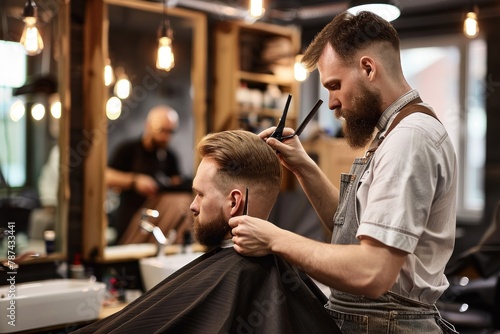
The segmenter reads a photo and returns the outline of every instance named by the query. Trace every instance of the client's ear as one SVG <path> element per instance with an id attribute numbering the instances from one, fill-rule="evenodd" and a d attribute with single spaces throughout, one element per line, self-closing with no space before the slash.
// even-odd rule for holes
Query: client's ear
<path id="1" fill-rule="evenodd" d="M 231 208 L 230 213 L 231 217 L 241 215 L 243 211 L 243 193 L 238 189 L 233 189 L 230 194 L 230 202 Z"/>

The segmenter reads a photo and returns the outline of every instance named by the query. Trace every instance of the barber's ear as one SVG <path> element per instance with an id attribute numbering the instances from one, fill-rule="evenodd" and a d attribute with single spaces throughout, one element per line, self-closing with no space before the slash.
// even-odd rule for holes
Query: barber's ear
<path id="1" fill-rule="evenodd" d="M 231 200 L 231 206 L 230 215 L 233 216 L 241 215 L 240 210 L 241 212 L 242 208 L 242 193 L 241 191 L 237 189 L 233 189 L 230 194 Z M 241 210 L 240 209 L 241 206 Z"/>
<path id="2" fill-rule="evenodd" d="M 362 57 L 360 60 L 360 64 L 361 68 L 364 73 L 364 74 L 369 80 L 373 80 L 375 73 L 375 65 L 373 61 L 374 60 L 369 57 Z"/>

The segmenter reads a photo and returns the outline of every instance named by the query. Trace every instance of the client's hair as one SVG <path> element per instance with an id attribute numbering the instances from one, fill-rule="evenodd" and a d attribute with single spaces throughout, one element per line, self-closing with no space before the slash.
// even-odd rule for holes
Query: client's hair
<path id="1" fill-rule="evenodd" d="M 260 137 L 253 133 L 242 130 L 230 130 L 221 132 L 208 134 L 198 143 L 198 151 L 202 158 L 210 158 L 214 160 L 219 167 L 217 175 L 217 184 L 222 188 L 231 187 L 234 182 L 244 184 L 256 191 L 258 190 L 275 198 L 279 193 L 281 181 L 281 165 L 275 151 L 269 146 Z"/>

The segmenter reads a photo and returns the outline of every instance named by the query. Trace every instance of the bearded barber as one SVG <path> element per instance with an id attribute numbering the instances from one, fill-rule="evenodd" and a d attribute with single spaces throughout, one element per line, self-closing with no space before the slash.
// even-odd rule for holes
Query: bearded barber
<path id="1" fill-rule="evenodd" d="M 261 256 L 271 253 L 279 255 L 331 289 L 329 300 L 325 306 L 344 333 L 455 333 L 454 328 L 440 316 L 435 303 L 449 284 L 443 272 L 453 250 L 455 235 L 455 204 L 457 184 L 457 163 L 452 143 L 445 129 L 428 105 L 422 103 L 418 93 L 409 86 L 402 72 L 398 34 L 392 25 L 375 14 L 364 12 L 354 16 L 346 12 L 337 16 L 318 34 L 305 53 L 303 63 L 310 69 L 318 68 L 322 84 L 329 93 L 329 107 L 337 117 L 344 119 L 344 135 L 353 148 L 370 147 L 365 156 L 355 160 L 350 173 L 341 175 L 340 190 L 331 184 L 325 175 L 306 153 L 297 137 L 281 142 L 269 137 L 274 128 L 263 131 L 260 135 L 279 154 L 282 164 L 295 175 L 322 222 L 332 233 L 331 244 L 314 241 L 280 228 L 267 221 L 247 216 L 232 217 L 230 221 L 236 251 L 247 256 Z M 293 133 L 293 129 L 285 129 L 284 135 Z"/>

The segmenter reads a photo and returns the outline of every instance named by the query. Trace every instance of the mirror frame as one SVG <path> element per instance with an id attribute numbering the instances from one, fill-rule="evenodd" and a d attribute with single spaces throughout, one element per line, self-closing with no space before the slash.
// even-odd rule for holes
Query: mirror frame
<path id="1" fill-rule="evenodd" d="M 84 113 L 84 130 L 89 136 L 89 150 L 83 166 L 84 172 L 83 199 L 83 259 L 104 263 L 111 260 L 105 258 L 107 219 L 103 206 L 106 198 L 106 189 L 104 172 L 107 166 L 107 120 L 104 112 L 108 94 L 104 83 L 103 72 L 105 61 L 108 57 L 108 29 L 109 25 L 108 12 L 108 5 L 125 7 L 137 10 L 148 11 L 161 14 L 164 10 L 161 2 L 156 3 L 137 0 L 99 0 L 87 2 L 86 10 L 86 20 L 84 29 L 84 54 L 83 77 L 84 93 L 86 103 L 83 107 Z M 205 14 L 185 9 L 173 7 L 168 9 L 169 15 L 186 19 L 191 21 L 193 28 L 193 39 L 191 75 L 193 94 L 194 137 L 196 144 L 206 133 L 206 109 L 207 27 L 207 19 Z M 115 258 L 111 261 L 131 259 L 130 258 Z M 199 161 L 195 160 L 196 166 Z"/>
<path id="2" fill-rule="evenodd" d="M 70 10 L 71 12 L 70 0 L 57 0 L 55 2 L 57 13 L 56 17 L 57 21 L 57 39 L 54 41 L 60 46 L 60 51 L 59 58 L 57 62 L 57 72 L 58 92 L 61 104 L 61 117 L 59 120 L 59 135 L 57 143 L 60 149 L 59 165 L 58 204 L 56 211 L 56 216 L 55 229 L 56 233 L 55 246 L 55 252 L 38 257 L 26 259 L 21 262 L 24 265 L 51 262 L 60 260 L 64 261 L 67 257 L 67 248 L 68 242 L 67 237 L 68 229 L 67 227 L 68 221 L 70 194 L 70 188 L 69 175 L 70 171 L 69 160 L 69 137 L 71 102 L 70 77 Z"/>
<path id="3" fill-rule="evenodd" d="M 71 7 L 70 0 L 59 0 L 59 9 L 58 22 L 60 53 L 58 69 L 58 89 L 60 97 L 61 107 L 61 113 L 58 143 L 59 147 L 65 149 L 60 149 L 60 169 L 58 197 L 58 207 L 56 219 L 56 252 L 55 257 L 61 259 L 67 259 L 67 248 L 68 242 L 67 238 L 70 195 L 70 180 L 69 156 L 71 99 L 70 78 L 71 74 L 70 69 L 70 38 L 71 30 L 70 17 Z M 53 256 L 49 255 L 49 258 Z"/>

